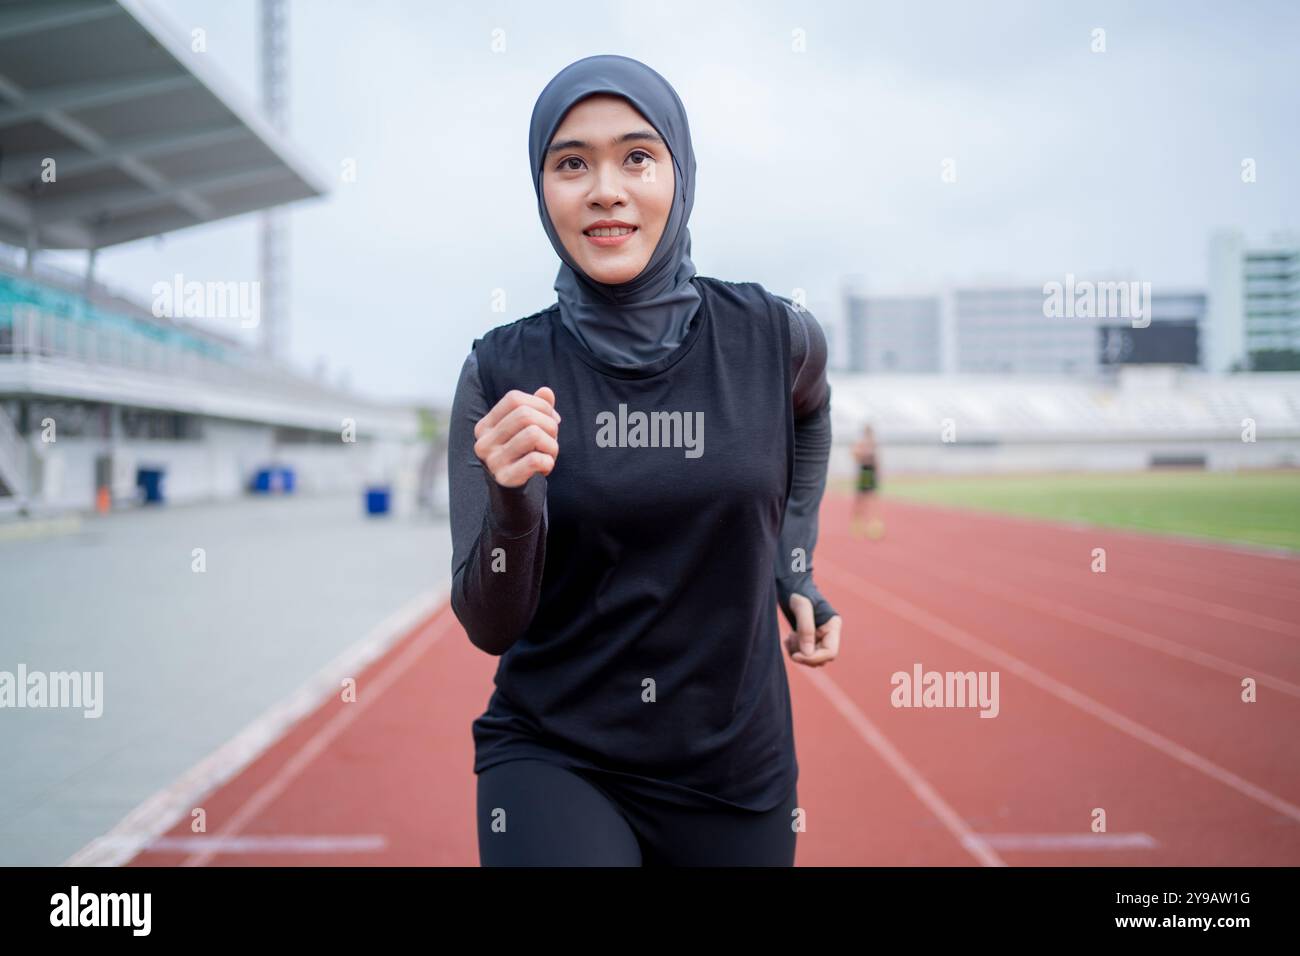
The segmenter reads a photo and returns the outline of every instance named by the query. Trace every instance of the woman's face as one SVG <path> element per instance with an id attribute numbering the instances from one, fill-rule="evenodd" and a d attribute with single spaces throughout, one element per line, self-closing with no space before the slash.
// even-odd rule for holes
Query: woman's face
<path id="1" fill-rule="evenodd" d="M 554 134 L 543 164 L 543 196 L 552 224 L 573 261 L 593 280 L 607 284 L 622 284 L 635 278 L 646 266 L 666 226 L 674 195 L 674 172 L 669 149 L 645 118 L 621 97 L 597 93 L 571 107 Z M 608 225 L 612 221 L 633 231 L 620 237 L 626 229 Z M 598 228 L 603 235 L 591 235 Z"/>

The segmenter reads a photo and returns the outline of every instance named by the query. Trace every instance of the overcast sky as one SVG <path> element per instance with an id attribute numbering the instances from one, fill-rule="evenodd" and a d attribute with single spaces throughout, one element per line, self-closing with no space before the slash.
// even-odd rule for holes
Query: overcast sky
<path id="1" fill-rule="evenodd" d="M 804 288 L 810 308 L 832 330 L 841 322 L 841 283 L 852 274 L 880 293 L 996 277 L 1038 285 L 1067 274 L 1138 278 L 1160 286 L 1205 286 L 1207 236 L 1216 227 L 1236 227 L 1257 240 L 1300 225 L 1300 67 L 1296 67 L 1300 4 L 1009 2 L 609 2 L 585 5 L 299 0 L 290 4 L 291 135 L 335 186 L 328 198 L 298 205 L 292 214 L 292 360 L 307 369 L 323 358 L 334 376 L 346 368 L 353 386 L 380 397 L 448 401 L 474 336 L 551 304 L 558 261 L 537 217 L 527 160 L 527 123 L 538 92 L 561 67 L 586 55 L 614 52 L 643 60 L 671 81 L 686 105 L 699 167 L 691 233 L 698 272 L 734 281 L 757 281 L 785 296 Z M 199 280 L 256 279 L 255 215 L 101 251 L 99 274 L 149 303 L 151 285 L 178 272 Z M 204 28 L 211 64 L 256 103 L 256 0 L 153 0 L 183 32 Z M 1242 183 L 1241 163 L 1255 159 L 1257 182 Z M 491 311 L 494 289 L 506 290 L 506 313 Z M 343 163 L 355 159 L 357 181 L 342 182 Z M 504 30 L 505 50 L 492 52 L 493 30 Z M 1104 30 L 1105 52 L 1093 52 L 1097 29 Z M 941 176 L 949 158 L 957 181 Z"/>

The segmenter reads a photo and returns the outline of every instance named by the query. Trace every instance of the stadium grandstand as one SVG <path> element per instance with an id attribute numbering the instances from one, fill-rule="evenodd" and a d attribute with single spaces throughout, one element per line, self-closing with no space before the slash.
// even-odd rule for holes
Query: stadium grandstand
<path id="1" fill-rule="evenodd" d="M 834 449 L 831 470 L 844 474 L 853 470 L 849 446 L 865 423 L 871 423 L 881 444 L 889 449 L 890 470 L 923 472 L 1096 471 L 1180 466 L 1222 470 L 1300 466 L 1300 373 L 1263 373 L 1219 375 L 1170 366 L 1128 366 L 1112 378 L 1013 377 L 971 374 L 945 376 L 831 373 Z"/>
<path id="2" fill-rule="evenodd" d="M 168 501 L 230 498 L 256 486 L 260 476 L 308 490 L 340 490 L 397 474 L 410 475 L 431 452 L 420 444 L 420 416 L 415 408 L 377 403 L 295 372 L 282 360 L 252 349 L 236 339 L 105 287 L 95 276 L 96 254 L 103 248 L 325 195 L 325 180 L 282 134 L 188 47 L 177 30 L 138 0 L 46 0 L 0 5 L 0 513 L 98 507 L 148 500 L 148 483 L 165 477 Z M 40 256 L 46 250 L 85 250 L 87 266 L 82 276 L 55 268 Z"/>

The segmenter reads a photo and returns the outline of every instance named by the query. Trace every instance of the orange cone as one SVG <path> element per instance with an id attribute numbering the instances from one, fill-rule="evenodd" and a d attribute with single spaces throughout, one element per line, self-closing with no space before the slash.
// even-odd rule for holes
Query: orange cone
<path id="1" fill-rule="evenodd" d="M 110 510 L 111 504 L 110 492 L 108 486 L 100 486 L 97 491 L 96 508 L 99 513 L 106 513 Z"/>

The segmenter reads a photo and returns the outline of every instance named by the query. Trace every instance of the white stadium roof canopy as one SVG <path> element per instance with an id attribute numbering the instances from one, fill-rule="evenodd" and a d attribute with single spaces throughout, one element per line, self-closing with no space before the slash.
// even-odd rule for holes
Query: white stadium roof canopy
<path id="1" fill-rule="evenodd" d="M 208 54 L 191 52 L 189 37 L 140 0 L 0 0 L 0 241 L 23 247 L 66 249 L 100 248 L 327 193 L 325 181 L 309 164 L 206 60 Z M 54 160 L 54 182 L 43 181 L 48 158 Z"/>

